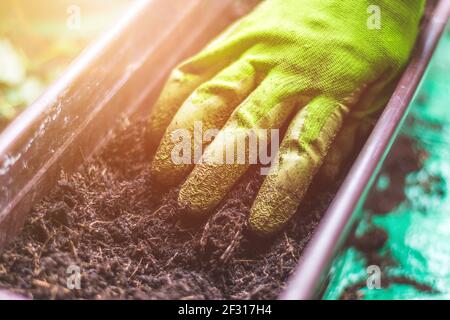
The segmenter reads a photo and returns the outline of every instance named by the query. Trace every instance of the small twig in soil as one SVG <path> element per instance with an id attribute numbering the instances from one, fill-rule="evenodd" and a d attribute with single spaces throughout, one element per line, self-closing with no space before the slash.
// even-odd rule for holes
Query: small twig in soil
<path id="1" fill-rule="evenodd" d="M 227 262 L 234 250 L 237 246 L 239 243 L 242 236 L 241 230 L 237 230 L 231 242 L 222 255 L 221 254 L 220 260 L 225 263 Z"/>
<path id="2" fill-rule="evenodd" d="M 143 258 L 141 258 L 138 264 L 135 269 L 132 273 L 128 279 L 128 281 L 135 275 L 139 268 L 142 262 Z"/>

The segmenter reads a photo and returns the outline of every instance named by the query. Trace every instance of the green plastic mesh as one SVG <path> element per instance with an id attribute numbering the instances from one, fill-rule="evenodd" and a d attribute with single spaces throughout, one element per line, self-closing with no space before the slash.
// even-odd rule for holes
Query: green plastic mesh
<path id="1" fill-rule="evenodd" d="M 450 98 L 450 23 L 431 61 L 430 66 L 414 100 L 411 111 L 402 128 L 401 133 L 387 159 L 377 184 L 372 190 L 364 207 L 363 217 L 356 229 L 356 236 L 361 240 L 367 234 L 367 241 L 373 241 L 381 232 L 384 238 L 370 250 L 359 245 L 348 247 L 341 256 L 334 261 L 330 284 L 323 298 L 336 299 L 342 297 L 368 299 L 450 299 L 450 194 L 448 193 L 450 181 L 450 114 L 448 110 Z M 380 289 L 368 289 L 367 284 L 367 266 L 378 263 L 382 272 Z M 379 204 L 374 205 L 370 198 L 378 193 L 386 196 L 382 199 L 378 196 Z M 394 204 L 388 204 L 389 200 L 395 200 Z M 382 206 L 394 206 L 390 210 Z"/>

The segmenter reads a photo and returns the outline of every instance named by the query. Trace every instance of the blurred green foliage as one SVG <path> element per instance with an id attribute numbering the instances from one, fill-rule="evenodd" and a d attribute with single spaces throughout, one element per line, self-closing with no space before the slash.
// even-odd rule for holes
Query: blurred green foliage
<path id="1" fill-rule="evenodd" d="M 0 131 L 15 117 L 38 97 L 49 84 L 55 81 L 80 52 L 103 31 L 118 21 L 120 17 L 133 0 L 116 0 L 112 1 L 98 0 L 1 0 L 0 4 Z M 71 15 L 79 13 L 80 21 L 79 28 L 71 28 L 68 23 Z"/>

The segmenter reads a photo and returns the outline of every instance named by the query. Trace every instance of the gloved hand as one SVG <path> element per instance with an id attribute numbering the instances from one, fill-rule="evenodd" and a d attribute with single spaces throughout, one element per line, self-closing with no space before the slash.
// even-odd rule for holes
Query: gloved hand
<path id="1" fill-rule="evenodd" d="M 225 138 L 239 136 L 243 129 L 278 129 L 289 126 L 276 156 L 278 163 L 264 181 L 250 212 L 249 222 L 252 229 L 261 233 L 275 232 L 295 213 L 313 178 L 323 164 L 327 171 L 334 171 L 344 157 L 342 153 L 349 150 L 359 125 L 386 103 L 396 79 L 405 65 L 415 42 L 425 0 L 266 0 L 249 15 L 233 25 L 196 56 L 183 63 L 173 71 L 150 117 L 150 133 L 155 142 L 161 141 L 152 164 L 152 172 L 158 181 L 167 186 L 177 185 L 188 175 L 181 189 L 178 200 L 193 214 L 200 215 L 214 208 L 249 167 L 248 161 L 223 164 L 210 161 L 199 163 L 174 163 L 172 153 L 178 144 L 174 136 L 184 130 L 194 133 L 194 122 L 201 121 L 203 131 L 214 128 L 222 129 L 217 137 L 206 147 L 209 141 L 198 142 L 206 148 L 202 159 L 209 159 L 226 151 Z M 380 29 L 370 29 L 367 23 L 372 5 L 378 5 L 381 13 Z M 192 143 L 192 156 L 197 152 L 199 144 Z"/>

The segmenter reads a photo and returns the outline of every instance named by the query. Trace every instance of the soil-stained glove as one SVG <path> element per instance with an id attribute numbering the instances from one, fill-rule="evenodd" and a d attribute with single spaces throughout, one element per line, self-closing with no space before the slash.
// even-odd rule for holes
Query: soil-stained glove
<path id="1" fill-rule="evenodd" d="M 251 210 L 249 222 L 252 229 L 261 233 L 270 233 L 279 229 L 296 211 L 312 180 L 322 165 L 332 172 L 343 157 L 341 153 L 350 148 L 358 125 L 384 105 L 391 92 L 396 79 L 405 65 L 415 42 L 425 0 L 265 0 L 249 15 L 236 23 L 198 54 L 174 70 L 152 112 L 150 123 L 150 132 L 155 142 L 161 141 L 152 164 L 152 172 L 159 182 L 168 186 L 176 185 L 189 175 L 181 188 L 178 201 L 194 214 L 203 214 L 214 208 L 249 167 L 249 153 L 246 160 L 227 164 L 210 160 L 226 153 L 229 139 L 234 137 L 238 140 L 244 129 L 281 129 L 284 125 L 288 128 L 275 159 L 271 172 L 265 179 Z M 173 156 L 183 133 L 194 133 L 195 123 L 201 123 L 203 132 L 216 128 L 221 129 L 213 141 L 194 141 L 188 153 L 192 155 L 192 161 L 175 161 Z M 200 162 L 195 163 L 195 155 L 201 155 L 202 147 L 206 147 Z"/>

